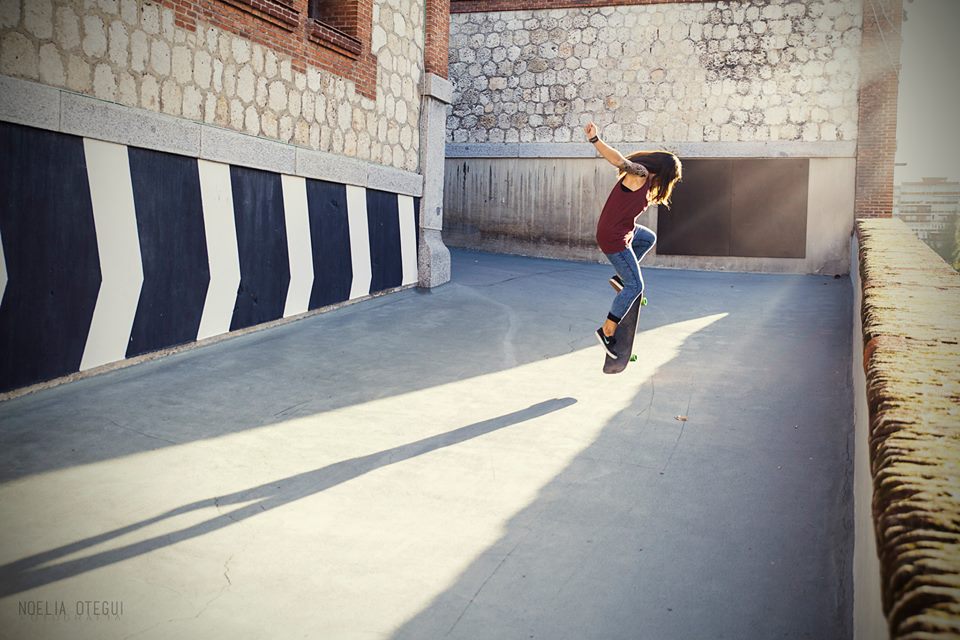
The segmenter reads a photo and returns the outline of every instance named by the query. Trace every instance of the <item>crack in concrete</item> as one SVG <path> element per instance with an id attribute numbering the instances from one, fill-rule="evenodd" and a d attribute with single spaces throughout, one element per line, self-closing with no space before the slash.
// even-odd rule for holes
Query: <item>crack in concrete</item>
<path id="1" fill-rule="evenodd" d="M 238 523 L 243 522 L 233 517 L 233 511 L 225 513 L 222 512 L 220 502 L 219 504 L 220 497 L 214 497 L 214 504 L 219 514 L 224 515 L 234 523 Z M 263 508 L 261 503 L 261 509 Z"/>
<path id="2" fill-rule="evenodd" d="M 568 354 L 573 352 L 577 350 L 576 343 L 582 340 L 582 337 L 570 339 L 567 343 L 568 347 Z M 573 325 L 572 323 L 568 325 L 568 334 L 573 334 Z"/>
<path id="3" fill-rule="evenodd" d="M 279 412 L 274 414 L 274 417 L 279 417 L 284 414 L 294 409 L 307 404 L 311 400 L 305 400 L 305 401 L 295 404 L 284 409 Z"/>
<path id="4" fill-rule="evenodd" d="M 572 271 L 577 269 L 567 267 L 567 268 L 556 269 L 525 274 L 510 277 L 505 279 L 490 283 L 468 285 L 472 288 L 483 287 L 490 287 L 520 279 L 535 277 L 541 275 L 546 275 L 568 271 Z"/>
<path id="5" fill-rule="evenodd" d="M 518 361 L 514 344 L 514 340 L 519 324 L 516 311 L 510 306 L 472 288 L 467 288 L 473 295 L 490 304 L 501 308 L 505 313 L 507 320 L 507 328 L 503 337 L 503 350 L 504 364 L 507 369 L 515 367 Z"/>
<path id="6" fill-rule="evenodd" d="M 616 459 L 609 458 L 605 458 L 601 456 L 591 455 L 583 455 L 582 460 L 605 464 L 612 464 L 621 467 L 626 467 L 654 471 L 658 469 L 658 467 L 629 461 L 622 454 L 618 454 Z"/>
<path id="7" fill-rule="evenodd" d="M 529 532 L 528 530 L 524 535 L 510 550 L 501 560 L 491 573 L 486 578 L 468 602 L 456 620 L 446 633 L 445 637 L 450 635 L 487 584 L 522 543 Z"/>
<path id="8" fill-rule="evenodd" d="M 223 564 L 224 570 L 223 574 L 227 581 L 226 585 L 222 586 L 220 590 L 209 600 L 208 600 L 196 614 L 192 616 L 176 617 L 165 620 L 146 628 L 128 635 L 122 639 L 125 640 L 144 634 L 163 625 L 172 623 L 173 622 L 197 619 L 217 600 L 232 586 L 232 581 L 228 575 L 229 569 L 229 564 L 236 554 L 231 554 Z"/>
<path id="9" fill-rule="evenodd" d="M 127 426 L 120 424 L 111 418 L 107 418 L 108 422 L 123 430 L 134 433 L 149 438 L 159 440 L 168 444 L 177 445 L 181 443 L 157 436 L 142 432 Z"/>
<path id="10" fill-rule="evenodd" d="M 652 407 L 655 396 L 655 374 L 649 378 L 651 390 L 650 400 L 646 408 L 639 412 L 636 416 L 638 418 L 646 414 L 646 420 L 644 424 L 640 429 L 644 431 L 649 424 L 652 413 Z"/>
<path id="11" fill-rule="evenodd" d="M 232 581 L 229 576 L 229 564 L 233 558 L 235 554 L 232 554 L 224 563 L 224 570 L 223 574 L 228 583 L 229 586 L 232 586 Z"/>
<path id="12" fill-rule="evenodd" d="M 668 458 L 660 474 L 663 475 L 672 461 L 672 459 L 677 449 L 685 429 L 686 424 L 689 420 L 690 410 L 690 406 L 692 398 L 693 388 L 691 387 L 686 409 L 683 415 L 687 417 L 688 420 L 681 422 L 681 428 Z"/>

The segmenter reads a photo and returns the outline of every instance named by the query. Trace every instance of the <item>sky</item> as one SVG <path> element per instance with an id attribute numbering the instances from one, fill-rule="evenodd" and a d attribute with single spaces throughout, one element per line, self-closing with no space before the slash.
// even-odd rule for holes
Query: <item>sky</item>
<path id="1" fill-rule="evenodd" d="M 960 0 L 905 0 L 903 4 L 907 19 L 903 24 L 899 94 L 896 162 L 907 165 L 896 167 L 894 183 L 918 180 L 923 177 L 944 177 L 960 181 Z M 865 13 L 864 20 L 871 17 Z"/>

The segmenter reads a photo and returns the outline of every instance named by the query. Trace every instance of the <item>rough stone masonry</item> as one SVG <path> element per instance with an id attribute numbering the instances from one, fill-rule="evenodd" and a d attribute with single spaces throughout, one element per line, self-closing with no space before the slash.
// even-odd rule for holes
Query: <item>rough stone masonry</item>
<path id="1" fill-rule="evenodd" d="M 196 33 L 176 26 L 173 10 L 145 0 L 1 0 L 0 5 L 0 74 L 37 81 L 118 103 L 180 117 L 410 171 L 418 171 L 420 99 L 418 87 L 423 72 L 424 0 L 378 0 L 373 7 L 372 51 L 378 60 L 377 100 L 357 94 L 355 84 L 323 70 L 308 67 L 304 73 L 293 70 L 290 58 L 249 40 L 208 25 L 198 25 Z"/>
<path id="2" fill-rule="evenodd" d="M 451 17 L 450 77 L 455 86 L 454 106 L 448 121 L 448 140 L 460 143 L 570 142 L 582 140 L 580 128 L 588 119 L 595 119 L 607 141 L 687 142 L 736 141 L 856 141 L 862 4 L 857 0 L 815 2 L 754 0 L 750 2 L 660 4 L 576 9 L 460 13 Z"/>

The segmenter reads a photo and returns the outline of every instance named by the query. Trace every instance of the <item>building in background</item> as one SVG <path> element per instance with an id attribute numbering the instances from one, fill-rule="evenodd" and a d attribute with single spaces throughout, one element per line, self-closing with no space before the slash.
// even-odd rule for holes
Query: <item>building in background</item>
<path id="1" fill-rule="evenodd" d="M 899 217 L 925 242 L 950 264 L 957 262 L 957 229 L 960 216 L 960 182 L 938 177 L 930 178 L 926 177 L 917 182 L 906 181 L 894 187 L 894 216 Z"/>

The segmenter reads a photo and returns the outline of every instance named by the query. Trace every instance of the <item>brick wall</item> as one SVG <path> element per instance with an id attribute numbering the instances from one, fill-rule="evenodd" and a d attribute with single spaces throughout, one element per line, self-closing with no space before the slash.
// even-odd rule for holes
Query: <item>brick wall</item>
<path id="1" fill-rule="evenodd" d="M 863 0 L 863 21 L 860 60 L 861 67 L 859 99 L 859 123 L 855 210 L 856 217 L 892 217 L 894 162 L 896 147 L 897 111 L 901 37 L 902 0 Z"/>
<path id="2" fill-rule="evenodd" d="M 373 8 L 373 0 L 322 0 L 317 4 L 326 21 L 319 23 L 310 18 L 309 0 L 159 0 L 160 4 L 175 10 L 177 26 L 195 32 L 198 21 L 247 38 L 292 58 L 294 70 L 303 72 L 309 64 L 355 82 L 357 93 L 372 99 L 376 99 L 376 59 L 370 49 Z"/>
<path id="3" fill-rule="evenodd" d="M 449 23 L 451 6 L 449 0 L 427 0 L 426 13 L 425 71 L 446 78 L 448 74 L 449 33 L 450 29 Z"/>

